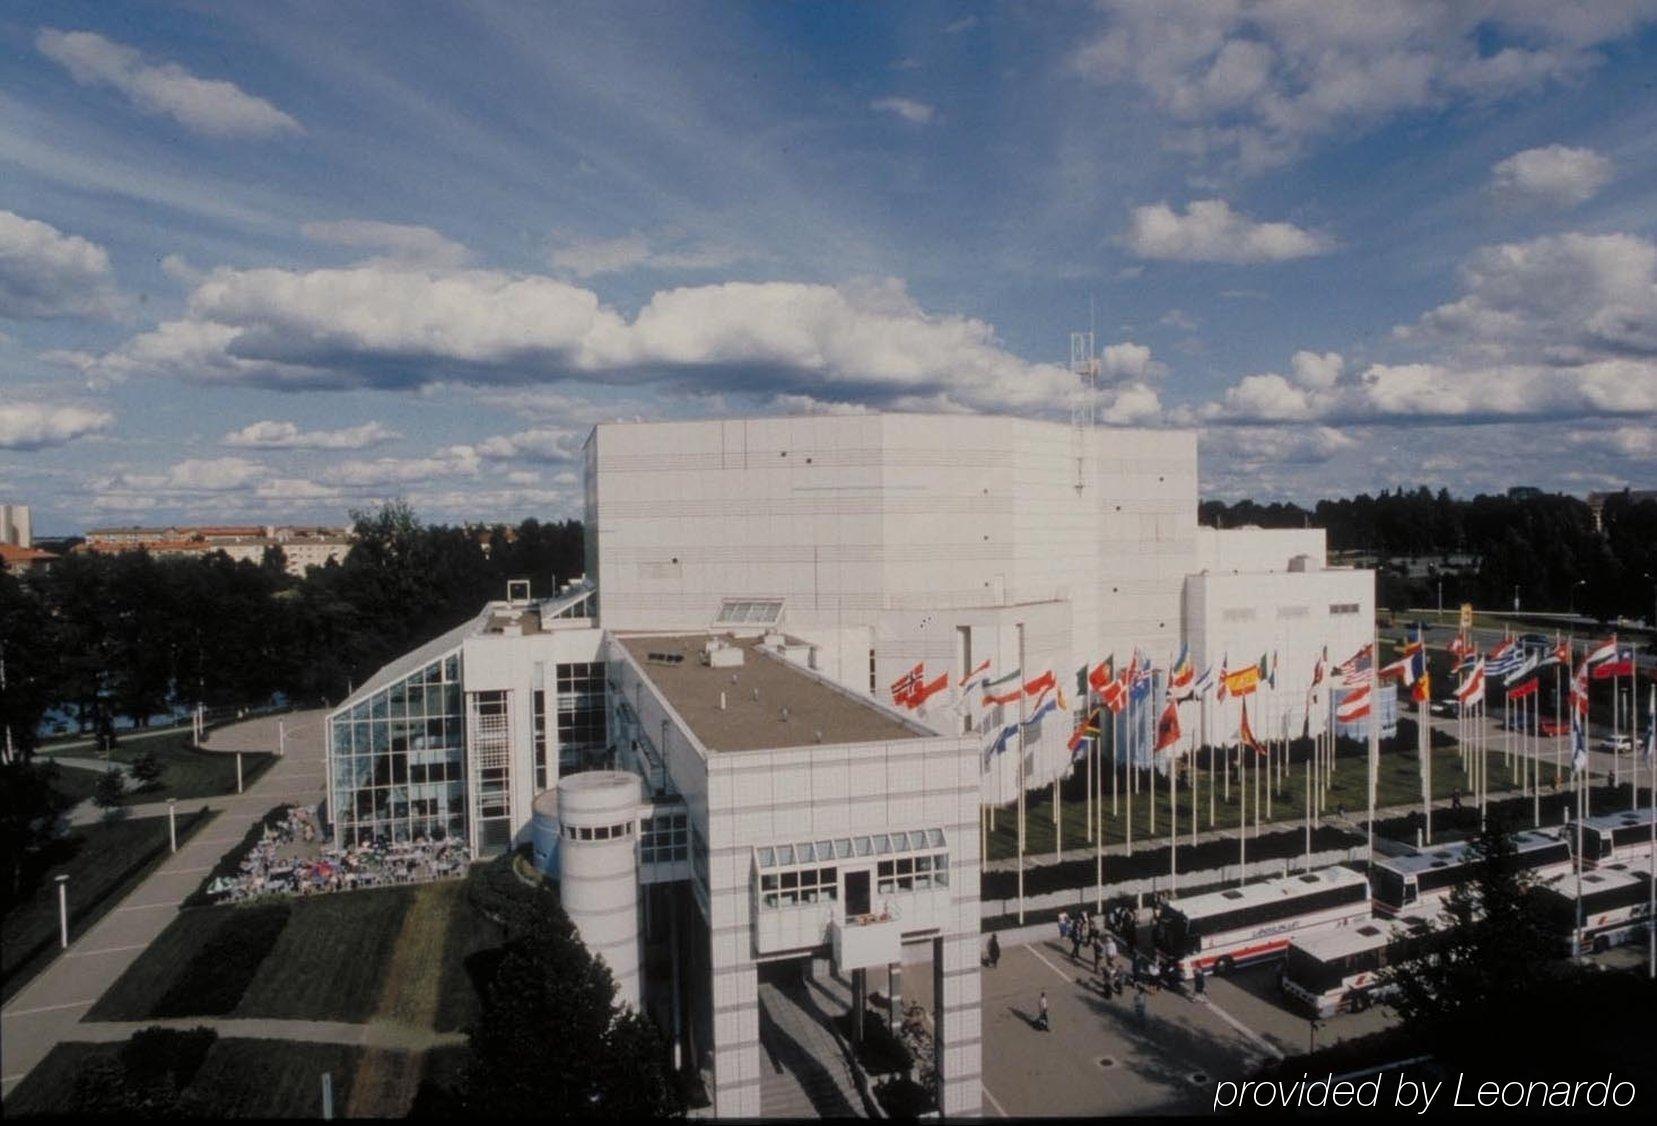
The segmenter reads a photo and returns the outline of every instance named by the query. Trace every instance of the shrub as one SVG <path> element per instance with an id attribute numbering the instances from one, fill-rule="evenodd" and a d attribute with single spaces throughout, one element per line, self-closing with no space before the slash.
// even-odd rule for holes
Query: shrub
<path id="1" fill-rule="evenodd" d="M 94 789 L 92 800 L 97 807 L 104 809 L 110 809 L 119 805 L 125 792 L 124 774 L 118 767 L 112 767 L 100 775 Z"/>
<path id="2" fill-rule="evenodd" d="M 163 764 L 155 752 L 145 751 L 137 756 L 130 765 L 131 774 L 146 789 L 153 789 L 158 783 L 163 771 Z"/>

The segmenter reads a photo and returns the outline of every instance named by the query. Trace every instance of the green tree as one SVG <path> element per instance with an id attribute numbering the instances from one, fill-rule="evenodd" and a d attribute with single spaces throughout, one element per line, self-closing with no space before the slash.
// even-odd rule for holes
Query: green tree
<path id="1" fill-rule="evenodd" d="M 119 805 L 125 792 L 124 775 L 119 767 L 112 767 L 100 774 L 94 788 L 92 799 L 93 803 L 100 808 L 110 809 Z"/>
<path id="2" fill-rule="evenodd" d="M 1409 1028 L 1431 1046 L 1443 1046 L 1449 1030 L 1464 1027 L 1472 1017 L 1494 1028 L 1519 1027 L 1530 1009 L 1532 991 L 1548 979 L 1570 972 L 1569 964 L 1560 960 L 1560 942 L 1549 934 L 1534 883 L 1518 863 L 1510 826 L 1493 813 L 1470 845 L 1476 858 L 1474 878 L 1454 888 L 1429 939 L 1415 957 L 1386 969 L 1382 979 L 1396 991 L 1390 1002 Z"/>
<path id="3" fill-rule="evenodd" d="M 50 762 L 41 763 L 20 759 L 0 764 L 0 831 L 7 872 L 7 902 L 15 902 L 22 893 L 30 863 L 39 850 L 53 839 L 57 819 L 70 804 L 69 799 L 51 785 L 57 778 L 57 765 Z"/>

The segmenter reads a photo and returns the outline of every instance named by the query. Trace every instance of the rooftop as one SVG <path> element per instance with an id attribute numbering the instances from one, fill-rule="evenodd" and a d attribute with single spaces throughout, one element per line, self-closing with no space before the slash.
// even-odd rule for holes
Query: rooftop
<path id="1" fill-rule="evenodd" d="M 744 650 L 741 666 L 713 668 L 700 662 L 704 647 L 716 634 L 684 635 L 622 635 L 617 637 L 653 684 L 690 727 L 697 739 L 710 751 L 735 751 L 924 738 L 932 734 L 803 670 L 763 647 L 759 638 L 721 638 L 732 647 Z M 720 708 L 720 692 L 724 693 L 726 707 Z"/>

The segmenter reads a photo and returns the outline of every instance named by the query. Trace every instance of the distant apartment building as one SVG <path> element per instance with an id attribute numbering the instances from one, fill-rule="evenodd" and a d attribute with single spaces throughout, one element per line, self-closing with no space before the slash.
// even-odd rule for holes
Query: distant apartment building
<path id="1" fill-rule="evenodd" d="M 267 549 L 275 545 L 283 551 L 287 573 L 302 577 L 310 567 L 323 567 L 330 561 L 342 562 L 352 549 L 352 534 L 350 529 L 324 526 L 279 525 L 216 525 L 196 526 L 178 525 L 162 527 L 117 527 L 89 529 L 83 544 L 75 550 L 105 554 L 142 549 L 157 557 L 199 556 L 220 550 L 234 561 L 262 562 Z"/>
<path id="2" fill-rule="evenodd" d="M 33 541 L 31 511 L 29 505 L 9 504 L 0 504 L 0 544 L 23 548 L 33 548 Z"/>
<path id="3" fill-rule="evenodd" d="M 1595 492 L 1587 494 L 1586 501 L 1596 532 L 1604 533 L 1603 516 L 1606 503 L 1611 497 L 1621 496 L 1632 502 L 1657 500 L 1657 489 L 1634 490 L 1626 488 L 1617 492 Z"/>

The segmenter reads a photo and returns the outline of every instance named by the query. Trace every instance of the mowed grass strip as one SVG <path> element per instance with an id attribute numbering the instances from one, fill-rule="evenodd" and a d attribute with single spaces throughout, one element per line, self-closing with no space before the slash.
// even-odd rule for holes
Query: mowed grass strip
<path id="1" fill-rule="evenodd" d="M 319 1118 L 321 1114 L 321 1073 L 331 1073 L 335 1116 L 349 1103 L 363 1049 L 354 1046 L 277 1040 L 233 1038 L 220 1040 L 212 1047 L 188 1090 L 203 1116 L 223 1118 Z"/>
<path id="2" fill-rule="evenodd" d="M 364 1022 L 374 1014 L 380 1000 L 383 980 L 402 929 L 403 919 L 414 897 L 412 887 L 406 886 L 320 895 L 294 900 L 288 924 L 247 990 L 234 1016 Z"/>
<path id="3" fill-rule="evenodd" d="M 28 1115 L 64 1114 L 69 1100 L 75 1089 L 77 1078 L 91 1064 L 99 1060 L 118 1060 L 126 1042 L 104 1043 L 67 1042 L 58 1044 L 34 1067 L 5 1100 L 4 1114 L 7 1119 Z"/>
<path id="4" fill-rule="evenodd" d="M 441 978 L 434 1027 L 438 1032 L 462 1031 L 475 1020 L 480 1008 L 480 1000 L 474 972 L 480 961 L 504 942 L 503 928 L 473 908 L 466 893 L 468 882 L 456 881 L 451 901 L 443 953 Z"/>
<path id="5" fill-rule="evenodd" d="M 274 947 L 289 917 L 290 906 L 279 903 L 261 906 L 200 908 L 183 911 L 97 1001 L 85 1019 L 91 1021 L 133 1021 L 170 1017 L 225 1015 L 233 1011 Z"/>

